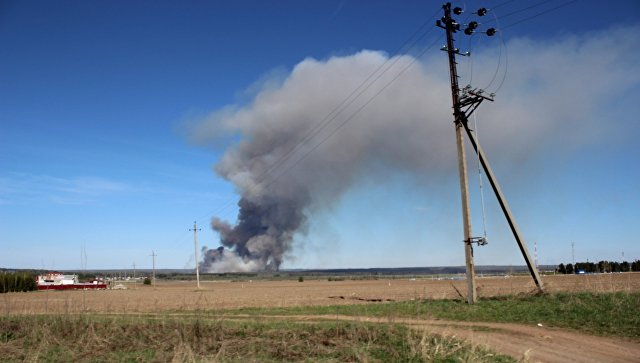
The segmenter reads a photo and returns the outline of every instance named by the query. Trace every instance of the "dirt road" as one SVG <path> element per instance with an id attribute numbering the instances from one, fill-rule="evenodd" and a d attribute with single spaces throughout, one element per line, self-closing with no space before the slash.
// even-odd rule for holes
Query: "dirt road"
<path id="1" fill-rule="evenodd" d="M 640 362 L 640 343 L 623 338 L 613 338 L 588 335 L 562 329 L 533 325 L 509 324 L 501 323 L 465 322 L 441 320 L 394 319 L 371 317 L 358 317 L 338 315 L 326 315 L 324 316 L 282 316 L 277 318 L 302 321 L 329 320 L 359 321 L 363 322 L 386 323 L 392 322 L 406 325 L 423 332 L 439 334 L 445 336 L 461 338 L 475 345 L 479 345 L 526 362 L 548 362 L 552 363 L 581 362 Z"/>

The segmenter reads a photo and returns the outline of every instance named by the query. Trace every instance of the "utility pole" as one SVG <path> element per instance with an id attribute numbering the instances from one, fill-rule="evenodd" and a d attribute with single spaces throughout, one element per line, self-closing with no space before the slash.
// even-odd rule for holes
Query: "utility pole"
<path id="1" fill-rule="evenodd" d="M 157 256 L 153 250 L 152 253 L 150 256 L 152 257 L 153 265 L 153 273 L 152 278 L 154 290 L 156 288 L 156 284 L 155 269 L 155 257 Z"/>
<path id="2" fill-rule="evenodd" d="M 572 263 L 574 266 L 575 268 L 575 260 L 574 247 L 574 243 L 573 240 L 571 244 L 572 250 Z"/>
<path id="3" fill-rule="evenodd" d="M 443 6 L 444 10 L 443 27 L 446 31 L 447 43 L 446 47 L 449 60 L 451 89 L 454 112 L 454 125 L 455 127 L 461 197 L 464 236 L 467 291 L 467 303 L 472 304 L 476 303 L 477 295 L 475 281 L 475 273 L 473 255 L 473 248 L 471 240 L 472 232 L 469 201 L 468 182 L 466 163 L 466 157 L 462 122 L 460 100 L 460 94 L 455 56 L 458 53 L 454 45 L 453 33 L 456 25 L 454 21 L 451 17 L 451 4 L 448 3 Z"/>
<path id="4" fill-rule="evenodd" d="M 483 168 L 501 207 L 536 285 L 541 293 L 543 290 L 537 267 L 530 257 L 526 246 L 508 206 L 483 150 L 478 143 L 474 132 L 469 128 L 468 119 L 482 102 L 486 100 L 493 101 L 493 94 L 488 96 L 484 95 L 484 90 L 474 89 L 469 85 L 460 90 L 458 82 L 456 55 L 465 56 L 470 56 L 469 52 L 461 53 L 459 49 L 455 48 L 454 33 L 461 30 L 461 25 L 451 16 L 463 14 L 463 9 L 459 7 L 451 9 L 451 2 L 443 5 L 444 16 L 435 24 L 446 31 L 447 44 L 441 49 L 448 53 L 450 79 L 453 107 L 454 124 L 456 133 L 456 138 L 461 195 L 464 235 L 466 272 L 467 272 L 467 300 L 470 305 L 476 302 L 476 294 L 474 264 L 473 259 L 473 242 L 479 246 L 486 245 L 488 241 L 483 237 L 472 237 L 466 164 L 463 131 L 464 130 L 476 152 Z M 467 36 L 477 32 L 479 23 L 471 20 L 463 31 Z M 474 14 L 480 17 L 486 15 L 488 9 L 480 8 Z M 497 30 L 489 27 L 484 33 L 488 36 L 494 36 Z"/>
<path id="5" fill-rule="evenodd" d="M 189 230 L 194 232 L 194 246 L 195 266 L 197 282 L 197 289 L 200 289 L 199 270 L 199 260 L 198 256 L 197 239 L 197 231 L 201 231 L 201 229 L 197 229 L 197 225 L 195 220 L 194 223 L 193 229 Z"/>
<path id="6" fill-rule="evenodd" d="M 138 289 L 135 287 L 137 287 L 136 274 L 136 266 L 135 261 L 132 266 L 133 266 L 133 274 L 134 288 Z"/>

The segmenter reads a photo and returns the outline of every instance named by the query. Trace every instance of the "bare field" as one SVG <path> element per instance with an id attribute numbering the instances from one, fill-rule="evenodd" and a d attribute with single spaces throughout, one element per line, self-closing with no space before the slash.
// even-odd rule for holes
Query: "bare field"
<path id="1" fill-rule="evenodd" d="M 129 313 L 157 312 L 180 310 L 203 310 L 248 307 L 277 307 L 348 304 L 361 304 L 373 301 L 401 301 L 426 298 L 435 299 L 455 298 L 466 293 L 466 282 L 462 280 L 448 280 L 396 278 L 390 279 L 381 278 L 377 280 L 346 280 L 342 281 L 308 280 L 301 282 L 294 280 L 273 281 L 265 280 L 249 280 L 240 282 L 214 281 L 201 282 L 201 290 L 195 289 L 195 281 L 181 282 L 158 282 L 157 286 L 130 285 L 128 290 L 76 291 L 44 291 L 25 293 L 8 293 L 2 295 L 0 304 L 3 314 L 77 313 L 82 312 Z M 566 292 L 588 291 L 595 292 L 640 291 L 640 273 L 623 273 L 619 274 L 578 275 L 555 275 L 543 276 L 543 282 L 548 292 Z M 530 276 L 512 277 L 482 277 L 477 280 L 479 297 L 527 293 L 536 290 Z"/>

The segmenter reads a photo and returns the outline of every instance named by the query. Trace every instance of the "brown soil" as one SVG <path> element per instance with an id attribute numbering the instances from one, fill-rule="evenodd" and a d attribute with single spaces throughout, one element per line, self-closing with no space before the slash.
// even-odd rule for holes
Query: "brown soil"
<path id="1" fill-rule="evenodd" d="M 428 298 L 432 299 L 459 298 L 458 291 L 466 295 L 466 283 L 462 280 L 447 280 L 398 278 L 394 279 L 331 281 L 307 279 L 303 282 L 289 280 L 275 281 L 261 280 L 201 282 L 202 290 L 195 289 L 195 282 L 159 282 L 156 288 L 150 286 L 128 284 L 128 290 L 72 291 L 43 291 L 28 293 L 9 293 L 0 295 L 0 313 L 7 314 L 73 313 L 90 311 L 101 312 L 124 313 L 219 309 L 246 307 L 278 307 L 324 305 L 366 304 L 375 301 L 402 301 Z M 589 291 L 600 292 L 640 290 L 640 273 L 621 274 L 544 276 L 543 281 L 547 291 Z M 478 294 L 482 297 L 526 293 L 536 290 L 530 276 L 507 277 L 487 277 L 478 279 Z"/>

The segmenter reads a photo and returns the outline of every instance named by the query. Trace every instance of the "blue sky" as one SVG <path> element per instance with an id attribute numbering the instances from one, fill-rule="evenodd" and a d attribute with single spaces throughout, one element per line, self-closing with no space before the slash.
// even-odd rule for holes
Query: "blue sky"
<path id="1" fill-rule="evenodd" d="M 219 239 L 208 224 L 214 215 L 234 223 L 238 196 L 233 185 L 216 175 L 212 168 L 243 135 L 230 135 L 205 144 L 193 142 L 193 126 L 227 108 L 247 109 L 273 80 L 277 88 L 298 64 L 311 57 L 322 64 L 332 57 L 347 59 L 366 49 L 392 55 L 425 22 L 432 25 L 441 3 L 429 1 L 324 1 L 63 1 L 0 1 L 0 249 L 0 267 L 63 269 L 80 268 L 82 245 L 86 246 L 87 268 L 151 267 L 151 250 L 157 252 L 159 268 L 188 268 L 194 266 L 191 227 L 195 219 L 202 228 L 198 243 L 217 248 Z M 638 42 L 619 37 L 640 27 L 640 5 L 635 1 L 577 1 L 524 22 L 517 22 L 565 3 L 557 0 L 515 13 L 539 2 L 518 1 L 467 1 L 466 8 L 494 7 L 509 56 L 504 88 L 493 104 L 482 104 L 477 117 L 497 116 L 478 132 L 497 135 L 485 147 L 531 250 L 537 242 L 540 263 L 571 262 L 571 242 L 575 242 L 576 260 L 640 258 L 640 248 L 633 226 L 639 216 L 640 156 L 635 145 L 640 129 L 634 116 L 639 93 L 638 48 L 623 48 Z M 393 169 L 383 178 L 362 179 L 346 188 L 329 206 L 309 213 L 308 233 L 299 233 L 283 268 L 327 268 L 462 265 L 464 261 L 456 168 L 417 177 Z M 488 246 L 475 251 L 478 264 L 524 264 L 490 191 L 484 190 Z M 441 29 L 435 28 L 408 51 L 427 76 L 440 80 L 447 78 L 446 55 L 430 45 L 445 42 Z M 496 68 L 500 45 L 498 37 L 471 43 L 480 56 L 472 65 L 479 83 Z M 477 235 L 483 232 L 477 176 L 470 163 L 474 228 Z M 518 121 L 536 125 L 536 118 L 554 120 L 547 128 L 519 128 Z M 562 97 L 543 98 L 545 87 L 556 90 L 565 85 Z M 461 75 L 469 78 L 469 64 L 461 59 Z M 562 123 L 563 118 L 584 117 L 584 123 Z M 569 71 L 558 74 L 553 65 L 565 62 Z M 443 103 L 436 113 L 448 115 L 450 104 Z M 369 107 L 386 107 L 382 96 Z M 456 144 L 451 126 L 450 145 Z M 451 120 L 445 117 L 440 122 L 450 126 Z M 498 71 L 505 72 L 504 57 Z"/>

